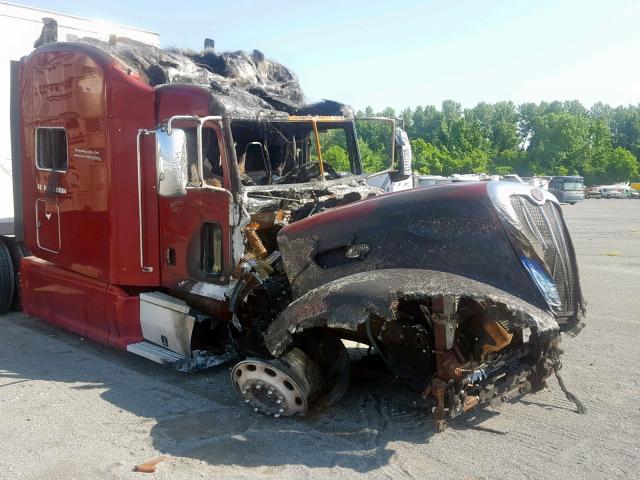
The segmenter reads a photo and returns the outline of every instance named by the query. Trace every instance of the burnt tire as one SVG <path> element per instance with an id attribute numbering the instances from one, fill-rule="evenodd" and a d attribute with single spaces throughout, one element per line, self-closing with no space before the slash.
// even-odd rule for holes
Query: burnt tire
<path id="1" fill-rule="evenodd" d="M 15 284 L 15 274 L 13 261 L 9 249 L 4 241 L 0 239 L 0 315 L 10 310 L 14 300 Z"/>
<path id="2" fill-rule="evenodd" d="M 322 378 L 322 386 L 313 403 L 319 407 L 335 405 L 343 397 L 349 387 L 351 375 L 351 362 L 347 351 L 340 338 L 328 331 L 312 331 L 295 343 L 307 354 L 318 367 Z"/>

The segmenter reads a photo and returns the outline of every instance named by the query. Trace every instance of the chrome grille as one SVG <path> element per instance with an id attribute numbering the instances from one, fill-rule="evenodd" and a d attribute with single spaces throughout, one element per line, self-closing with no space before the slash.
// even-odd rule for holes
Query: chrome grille
<path id="1" fill-rule="evenodd" d="M 542 205 L 536 204 L 526 197 L 515 195 L 510 198 L 512 205 L 526 235 L 538 255 L 545 263 L 554 281 L 560 297 L 562 312 L 571 313 L 575 312 L 575 267 L 571 256 L 563 220 L 559 206 L 552 202 L 546 202 Z"/>

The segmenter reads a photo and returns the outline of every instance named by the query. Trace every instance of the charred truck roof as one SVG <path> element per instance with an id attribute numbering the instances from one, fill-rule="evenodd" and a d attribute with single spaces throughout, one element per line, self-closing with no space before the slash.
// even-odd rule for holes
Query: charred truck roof
<path id="1" fill-rule="evenodd" d="M 341 103 L 326 101 L 307 105 L 294 73 L 259 53 L 162 50 L 126 40 L 109 44 L 88 40 L 78 43 L 54 43 L 38 48 L 21 62 L 22 191 L 25 223 L 25 242 L 34 255 L 22 261 L 23 303 L 27 312 L 97 340 L 188 371 L 218 364 L 238 354 L 243 357 L 232 370 L 232 386 L 254 410 L 275 416 L 307 413 L 312 407 L 335 403 L 348 388 L 351 361 L 342 339 L 365 343 L 395 376 L 406 381 L 432 408 L 437 428 L 476 405 L 542 388 L 547 377 L 560 368 L 559 332 L 575 328 L 585 312 L 575 255 L 558 201 L 547 192 L 521 184 L 496 182 L 446 185 L 387 194 L 369 184 L 362 168 L 353 111 Z M 322 156 L 328 145 L 341 145 L 348 163 L 334 166 Z M 401 141 L 390 150 L 410 162 L 407 137 L 391 131 Z"/>

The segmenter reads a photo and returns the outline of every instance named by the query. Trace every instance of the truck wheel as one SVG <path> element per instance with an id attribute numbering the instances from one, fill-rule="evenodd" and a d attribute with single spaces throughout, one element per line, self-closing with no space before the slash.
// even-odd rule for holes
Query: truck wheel
<path id="1" fill-rule="evenodd" d="M 18 242 L 12 239 L 4 239 L 10 252 L 13 264 L 14 272 L 14 298 L 12 306 L 12 310 L 21 310 L 21 289 L 20 266 L 21 259 L 31 255 L 29 251 L 22 242 Z"/>
<path id="2" fill-rule="evenodd" d="M 350 375 L 350 361 L 346 349 L 339 338 L 327 332 L 315 332 L 312 338 L 308 337 L 296 342 L 297 346 L 278 359 L 267 359 L 247 358 L 234 366 L 231 377 L 236 391 L 254 411 L 276 416 L 307 415 L 311 410 L 334 404 L 342 397 L 348 388 Z"/>
<path id="3" fill-rule="evenodd" d="M 15 283 L 14 267 L 9 249 L 8 248 L 4 241 L 0 240 L 0 314 L 6 313 L 11 307 L 14 299 Z"/>

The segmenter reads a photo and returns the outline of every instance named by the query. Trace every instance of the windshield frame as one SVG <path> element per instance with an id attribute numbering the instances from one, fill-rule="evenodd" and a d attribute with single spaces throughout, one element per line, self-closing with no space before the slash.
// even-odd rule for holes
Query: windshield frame
<path id="1" fill-rule="evenodd" d="M 362 158 L 361 161 L 361 174 L 367 178 L 393 171 L 395 163 L 396 134 L 397 122 L 396 118 L 373 116 L 367 116 L 363 117 L 358 117 L 354 118 L 354 125 L 359 121 L 367 121 L 384 123 L 388 123 L 391 127 L 390 150 L 390 158 L 386 169 L 381 170 L 377 172 L 365 173 L 362 164 Z M 356 129 L 356 135 L 357 133 L 357 127 Z M 358 153 L 359 151 L 359 145 L 358 147 Z"/>
<path id="2" fill-rule="evenodd" d="M 338 116 L 298 116 L 293 115 L 286 118 L 269 121 L 274 124 L 301 123 L 308 123 L 311 125 L 316 149 L 320 160 L 319 167 L 320 172 L 318 177 L 311 181 L 299 183 L 278 183 L 267 185 L 240 185 L 241 191 L 268 191 L 289 190 L 293 188 L 304 189 L 305 187 L 329 184 L 338 184 L 348 182 L 363 177 L 361 158 L 357 140 L 357 134 L 354 119 L 350 117 Z M 337 124 L 336 128 L 344 128 L 348 140 L 351 139 L 348 152 L 352 169 L 349 175 L 339 178 L 327 180 L 324 174 L 323 157 L 318 125 L 325 123 Z"/>

